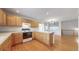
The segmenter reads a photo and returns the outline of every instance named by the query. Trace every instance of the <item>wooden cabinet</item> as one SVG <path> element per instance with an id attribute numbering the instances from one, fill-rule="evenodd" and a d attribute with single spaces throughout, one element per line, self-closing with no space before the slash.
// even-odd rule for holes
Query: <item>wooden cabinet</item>
<path id="1" fill-rule="evenodd" d="M 22 43 L 23 41 L 23 37 L 22 33 L 13 33 L 12 36 L 13 41 L 12 39 L 12 41 L 13 43 L 11 44 L 15 45 L 19 43 Z"/>
<path id="2" fill-rule="evenodd" d="M 2 51 L 11 51 L 12 47 L 12 37 L 11 36 L 7 38 L 3 43 L 1 49 L 2 47 Z"/>
<path id="3" fill-rule="evenodd" d="M 10 26 L 16 26 L 16 20 L 15 16 L 7 16 L 7 25 Z"/>
<path id="4" fill-rule="evenodd" d="M 18 44 L 18 43 L 22 43 L 23 41 L 23 40 L 22 36 L 23 38 L 22 33 L 14 33 L 6 39 L 1 45 L 0 43 L 0 51 L 11 51 L 12 50 L 12 46 Z"/>
<path id="5" fill-rule="evenodd" d="M 3 25 L 8 26 L 22 26 L 22 22 L 29 23 L 30 23 L 32 28 L 34 28 L 38 27 L 39 22 L 38 24 L 38 22 L 34 20 L 28 19 L 23 20 L 21 17 L 13 15 L 6 15 L 6 14 L 1 8 L 0 11 L 0 26 L 5 26 Z"/>
<path id="6" fill-rule="evenodd" d="M 6 14 L 1 8 L 0 11 L 0 26 L 5 26 L 3 25 L 8 26 L 21 26 L 22 25 L 22 21 L 21 17 L 12 15 L 6 15 Z"/>
<path id="7" fill-rule="evenodd" d="M 33 39 L 37 40 L 46 45 L 49 46 L 53 45 L 53 34 L 51 35 L 50 33 L 42 32 L 33 32 L 32 37 Z"/>
<path id="8" fill-rule="evenodd" d="M 0 26 L 2 26 L 6 25 L 6 14 L 1 8 L 0 10 Z"/>
<path id="9" fill-rule="evenodd" d="M 25 23 L 30 23 L 32 28 L 36 28 L 40 25 L 39 24 L 37 21 L 29 19 L 25 19 L 21 21 Z"/>
<path id="10" fill-rule="evenodd" d="M 32 32 L 32 39 L 35 40 L 36 38 L 35 33 L 37 32 Z"/>
<path id="11" fill-rule="evenodd" d="M 10 15 L 8 15 L 7 18 L 7 25 L 10 26 L 21 26 L 22 24 L 21 17 Z"/>
<path id="12" fill-rule="evenodd" d="M 31 22 L 31 27 L 34 28 L 38 27 L 38 22 L 34 21 Z"/>
<path id="13" fill-rule="evenodd" d="M 18 26 L 22 26 L 22 18 L 17 16 L 16 19 L 16 23 L 17 21 L 16 25 Z"/>
<path id="14" fill-rule="evenodd" d="M 3 51 L 3 48 L 1 44 L 0 47 L 0 51 Z"/>

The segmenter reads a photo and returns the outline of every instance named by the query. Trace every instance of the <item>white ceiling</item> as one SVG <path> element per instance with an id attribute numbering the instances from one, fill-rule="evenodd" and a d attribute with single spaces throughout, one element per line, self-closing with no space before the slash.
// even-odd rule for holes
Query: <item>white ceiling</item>
<path id="1" fill-rule="evenodd" d="M 78 13 L 78 9 L 76 8 L 6 8 L 5 10 L 11 13 L 20 15 L 26 18 L 29 17 L 27 18 L 32 18 L 42 22 L 43 21 L 45 21 L 50 18 L 55 18 L 59 20 L 66 20 L 73 19 L 77 19 Z M 16 12 L 18 9 L 19 13 Z"/>

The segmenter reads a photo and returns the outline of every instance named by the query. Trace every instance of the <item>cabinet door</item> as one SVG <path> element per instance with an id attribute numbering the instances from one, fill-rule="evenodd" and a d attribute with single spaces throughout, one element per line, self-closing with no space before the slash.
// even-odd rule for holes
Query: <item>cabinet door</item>
<path id="1" fill-rule="evenodd" d="M 11 15 L 7 16 L 7 22 L 8 26 L 21 26 L 22 23 L 21 18 L 22 17 L 14 16 L 9 16 Z"/>
<path id="2" fill-rule="evenodd" d="M 38 27 L 38 22 L 34 21 L 31 22 L 31 27 L 34 28 Z"/>
<path id="3" fill-rule="evenodd" d="M 3 51 L 3 48 L 1 44 L 0 47 L 0 51 Z"/>
<path id="4" fill-rule="evenodd" d="M 0 26 L 5 25 L 6 25 L 6 13 L 0 9 Z"/>
<path id="5" fill-rule="evenodd" d="M 32 39 L 35 40 L 36 39 L 36 35 L 35 32 L 32 32 Z"/>
<path id="6" fill-rule="evenodd" d="M 21 17 L 16 16 L 18 17 L 16 17 L 17 26 L 22 26 L 22 21 Z"/>
<path id="7" fill-rule="evenodd" d="M 3 50 L 4 51 L 11 51 L 12 47 L 12 40 L 11 36 L 2 44 Z"/>
<path id="8" fill-rule="evenodd" d="M 7 16 L 7 25 L 10 26 L 16 26 L 16 17 L 14 16 Z"/>
<path id="9" fill-rule="evenodd" d="M 22 33 L 13 33 L 13 45 L 20 43 L 22 43 L 23 42 L 23 38 Z"/>

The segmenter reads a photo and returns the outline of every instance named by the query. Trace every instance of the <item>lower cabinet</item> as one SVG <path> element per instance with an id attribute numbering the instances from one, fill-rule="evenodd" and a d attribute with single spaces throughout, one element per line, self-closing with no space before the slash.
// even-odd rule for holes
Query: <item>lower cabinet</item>
<path id="1" fill-rule="evenodd" d="M 23 37 L 22 33 L 13 33 L 12 36 L 12 43 L 13 41 L 12 45 L 16 45 L 17 44 L 22 43 L 23 39 Z"/>
<path id="2" fill-rule="evenodd" d="M 0 45 L 0 51 L 3 51 L 2 45 Z"/>
<path id="3" fill-rule="evenodd" d="M 12 46 L 19 43 L 22 43 L 23 39 L 22 36 L 23 38 L 22 33 L 14 33 L 8 37 L 0 46 L 0 51 L 11 51 L 12 50 Z"/>
<path id="4" fill-rule="evenodd" d="M 2 49 L 2 51 L 11 51 L 12 47 L 12 37 L 11 36 L 9 37 L 8 38 L 6 41 L 5 40 L 1 47 Z"/>
<path id="5" fill-rule="evenodd" d="M 35 40 L 36 39 L 35 34 L 35 32 L 32 32 L 32 39 Z"/>

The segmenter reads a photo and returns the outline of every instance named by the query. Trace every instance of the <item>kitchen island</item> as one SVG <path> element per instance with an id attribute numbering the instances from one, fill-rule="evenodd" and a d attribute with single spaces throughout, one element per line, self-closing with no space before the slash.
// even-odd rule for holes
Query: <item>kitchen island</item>
<path id="1" fill-rule="evenodd" d="M 32 35 L 32 39 L 37 40 L 42 43 L 48 46 L 52 46 L 53 44 L 53 34 L 55 33 L 47 32 L 33 32 Z"/>

